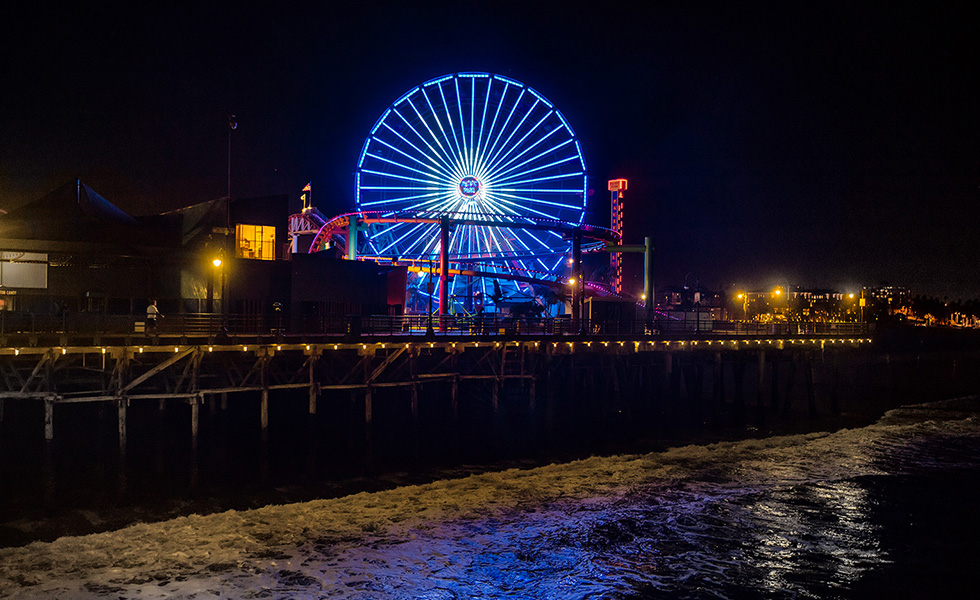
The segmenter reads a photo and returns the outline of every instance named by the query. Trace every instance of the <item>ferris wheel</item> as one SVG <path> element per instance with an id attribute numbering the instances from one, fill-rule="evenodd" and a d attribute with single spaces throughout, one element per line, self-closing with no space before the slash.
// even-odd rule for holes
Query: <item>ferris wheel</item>
<path id="1" fill-rule="evenodd" d="M 562 114 L 543 95 L 513 79 L 486 73 L 455 73 L 428 81 L 407 92 L 386 109 L 367 137 L 357 164 L 355 187 L 356 210 L 396 214 L 419 213 L 440 214 L 467 219 L 467 223 L 454 227 L 448 243 L 451 263 L 486 273 L 526 273 L 528 277 L 553 278 L 564 268 L 569 243 L 558 230 L 482 225 L 479 221 L 500 222 L 499 217 L 525 217 L 546 222 L 580 225 L 584 219 L 587 190 L 586 168 L 579 141 Z M 413 222 L 372 224 L 363 239 L 365 255 L 424 261 L 440 254 L 440 224 Z M 500 282 L 489 289 L 504 289 L 512 294 L 533 295 L 529 283 Z M 469 289 L 451 291 L 463 296 L 488 289 L 487 281 L 458 283 L 454 280 L 453 286 L 470 285 Z"/>

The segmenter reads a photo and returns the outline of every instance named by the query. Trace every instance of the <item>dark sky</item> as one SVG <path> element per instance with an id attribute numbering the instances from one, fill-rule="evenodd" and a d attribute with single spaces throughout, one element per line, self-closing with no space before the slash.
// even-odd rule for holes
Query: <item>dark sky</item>
<path id="1" fill-rule="evenodd" d="M 352 209 L 354 163 L 369 129 L 389 104 L 416 84 L 455 71 L 490 71 L 522 81 L 556 103 L 581 139 L 594 189 L 587 221 L 608 225 L 607 178 L 630 179 L 626 217 L 629 242 L 656 236 L 658 285 L 694 282 L 716 289 L 782 284 L 853 289 L 886 283 L 949 298 L 980 298 L 980 24 L 971 11 L 918 2 L 768 3 L 523 2 L 320 2 L 311 10 L 289 3 L 185 6 L 180 3 L 128 3 L 127 8 L 79 6 L 7 10 L 1 44 L 3 109 L 0 113 L 0 207 L 9 208 L 40 197 L 76 175 L 130 214 L 147 214 L 225 195 L 227 183 L 227 114 L 239 117 L 232 141 L 232 194 L 238 196 L 289 193 L 295 200 L 306 181 L 313 181 L 315 203 L 327 215 Z"/>

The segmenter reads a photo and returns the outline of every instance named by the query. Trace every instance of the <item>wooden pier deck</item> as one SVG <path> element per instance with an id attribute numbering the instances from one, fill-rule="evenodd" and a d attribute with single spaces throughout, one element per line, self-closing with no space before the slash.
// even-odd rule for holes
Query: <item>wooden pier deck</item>
<path id="1" fill-rule="evenodd" d="M 475 381 L 490 388 L 495 412 L 501 387 L 514 384 L 526 386 L 529 402 L 535 404 L 542 384 L 547 388 L 557 378 L 579 378 L 585 385 L 618 392 L 629 377 L 647 377 L 633 388 L 671 397 L 682 379 L 690 389 L 703 388 L 705 369 L 712 371 L 715 400 L 726 401 L 725 371 L 734 379 L 733 403 L 744 404 L 742 390 L 748 368 L 754 371 L 760 404 L 767 374 L 772 377 L 772 402 L 778 402 L 777 373 L 780 364 L 789 364 L 790 382 L 801 364 L 811 411 L 816 410 L 813 363 L 823 361 L 826 352 L 838 353 L 870 345 L 872 339 L 851 329 L 837 334 L 741 335 L 715 331 L 697 334 L 657 335 L 510 334 L 502 330 L 475 335 L 458 331 L 450 334 L 422 335 L 411 332 L 350 335 L 188 335 L 184 332 L 121 336 L 59 335 L 56 344 L 10 345 L 0 346 L 0 421 L 4 402 L 42 402 L 44 406 L 44 438 L 52 441 L 58 427 L 70 427 L 71 423 L 56 423 L 56 406 L 73 403 L 104 403 L 116 407 L 120 454 L 126 454 L 127 410 L 132 402 L 189 403 L 191 439 L 197 441 L 200 406 L 208 402 L 226 408 L 230 398 L 245 394 L 259 395 L 261 429 L 268 430 L 270 394 L 286 390 L 307 394 L 309 414 L 317 413 L 320 396 L 341 392 L 358 394 L 363 401 L 365 425 L 373 422 L 373 394 L 384 388 L 403 389 L 414 419 L 418 417 L 420 390 L 441 385 L 456 413 L 460 386 Z"/>

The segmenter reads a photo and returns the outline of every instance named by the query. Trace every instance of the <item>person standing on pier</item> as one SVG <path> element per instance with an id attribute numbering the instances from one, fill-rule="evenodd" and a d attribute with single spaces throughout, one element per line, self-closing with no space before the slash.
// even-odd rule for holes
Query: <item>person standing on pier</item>
<path id="1" fill-rule="evenodd" d="M 163 317 L 157 306 L 157 300 L 153 299 L 146 309 L 147 317 L 146 315 L 147 325 L 147 332 L 155 332 L 158 318 L 162 319 Z"/>

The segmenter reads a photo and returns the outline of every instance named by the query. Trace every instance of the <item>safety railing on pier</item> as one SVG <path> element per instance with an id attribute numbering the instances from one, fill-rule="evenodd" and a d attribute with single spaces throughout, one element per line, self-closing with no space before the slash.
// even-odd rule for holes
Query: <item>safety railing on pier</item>
<path id="1" fill-rule="evenodd" d="M 40 315 L 0 311 L 0 338 L 30 337 L 57 335 L 62 338 L 75 338 L 80 336 L 171 337 L 269 336 L 284 337 L 307 336 L 343 336 L 349 338 L 389 336 L 502 336 L 506 337 L 543 336 L 636 337 L 689 338 L 811 336 L 864 336 L 868 331 L 868 324 L 856 322 L 788 322 L 766 323 L 747 321 L 680 321 L 668 319 L 636 320 L 575 320 L 567 317 L 547 318 L 521 318 L 491 315 L 460 316 L 418 315 L 304 315 L 290 317 L 280 313 L 261 315 L 190 313 L 166 315 L 153 326 L 143 316 L 94 314 Z"/>

